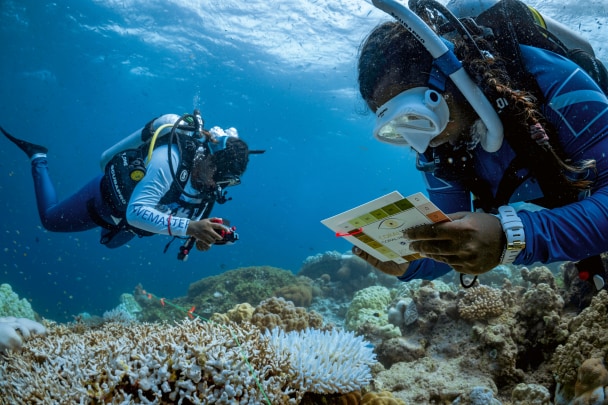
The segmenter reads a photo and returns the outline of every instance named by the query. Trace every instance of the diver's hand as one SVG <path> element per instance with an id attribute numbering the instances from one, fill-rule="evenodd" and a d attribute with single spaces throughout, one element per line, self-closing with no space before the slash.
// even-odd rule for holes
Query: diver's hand
<path id="1" fill-rule="evenodd" d="M 195 237 L 197 239 L 196 244 L 197 249 L 203 251 L 209 250 L 213 244 L 222 239 L 221 233 L 226 227 L 220 223 L 212 222 L 212 218 L 207 218 L 199 221 L 190 221 L 187 230 L 187 235 Z"/>
<path id="2" fill-rule="evenodd" d="M 407 270 L 409 266 L 409 263 L 398 264 L 392 261 L 388 261 L 384 262 L 379 260 L 368 253 L 357 247 L 353 245 L 352 252 L 353 254 L 361 258 L 374 267 L 386 274 L 396 276 L 402 276 Z"/>
<path id="3" fill-rule="evenodd" d="M 468 212 L 461 212 L 449 215 L 453 221 L 421 226 L 407 230 L 404 236 L 411 241 L 410 249 L 436 261 L 447 263 L 457 272 L 476 275 L 484 273 L 497 266 L 506 243 L 506 239 L 499 219 L 491 214 Z"/>

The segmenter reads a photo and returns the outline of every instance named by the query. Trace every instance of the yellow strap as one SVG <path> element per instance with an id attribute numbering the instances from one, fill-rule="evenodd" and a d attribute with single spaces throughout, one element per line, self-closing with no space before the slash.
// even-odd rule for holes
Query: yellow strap
<path id="1" fill-rule="evenodd" d="M 148 164 L 151 159 L 151 158 L 156 141 L 159 134 L 164 128 L 171 127 L 174 125 L 172 124 L 165 124 L 161 126 L 155 131 L 150 143 L 150 146 L 148 152 L 146 161 L 146 165 Z"/>
<path id="2" fill-rule="evenodd" d="M 534 18 L 534 19 L 538 25 L 545 29 L 547 29 L 547 27 L 545 21 L 543 17 L 537 10 L 530 6 L 528 6 Z"/>

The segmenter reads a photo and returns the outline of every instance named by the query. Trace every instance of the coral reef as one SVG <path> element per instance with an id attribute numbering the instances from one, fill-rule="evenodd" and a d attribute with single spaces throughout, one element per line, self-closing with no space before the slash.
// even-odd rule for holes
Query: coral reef
<path id="1" fill-rule="evenodd" d="M 374 392 L 366 393 L 361 399 L 360 405 L 406 405 L 404 401 L 394 397 L 393 394 L 387 391 L 380 392 Z"/>
<path id="2" fill-rule="evenodd" d="M 287 332 L 296 331 L 300 331 L 308 328 L 323 329 L 323 320 L 322 316 L 314 311 L 307 312 L 304 307 L 296 307 L 291 301 L 287 301 L 283 298 L 272 297 L 261 302 L 255 309 L 251 317 L 251 323 L 263 330 L 267 330 L 279 327 Z"/>
<path id="3" fill-rule="evenodd" d="M 288 372 L 292 386 L 296 387 L 299 391 L 319 394 L 346 393 L 358 390 L 369 384 L 372 376 L 370 366 L 376 362 L 372 348 L 360 337 L 355 336 L 354 333 L 341 330 L 321 331 L 309 328 L 303 331 L 284 332 L 281 328 L 275 328 L 265 333 L 268 340 L 268 345 L 282 358 L 286 358 L 289 368 Z"/>
<path id="4" fill-rule="evenodd" d="M 264 267 L 237 269 L 224 278 L 214 276 L 195 283 L 198 294 L 166 302 L 180 305 L 175 313 L 184 318 L 189 307 L 213 311 L 214 328 L 201 333 L 183 325 L 194 321 L 183 321 L 173 325 L 141 325 L 133 320 L 128 328 L 134 333 L 116 332 L 119 324 L 99 317 L 96 323 L 82 321 L 66 329 L 53 327 L 53 345 L 31 351 L 47 339 L 33 337 L 24 342 L 24 351 L 0 358 L 0 404 L 10 387 L 12 405 L 15 389 L 27 396 L 30 374 L 19 374 L 18 368 L 42 370 L 49 366 L 62 367 L 53 389 L 68 388 L 76 367 L 57 354 L 67 350 L 98 350 L 87 354 L 90 362 L 103 360 L 109 366 L 101 372 L 84 362 L 78 363 L 78 372 L 90 371 L 78 392 L 85 403 L 136 403 L 140 401 L 230 403 L 351 404 L 552 405 L 606 405 L 608 401 L 608 291 L 594 292 L 585 304 L 573 298 L 577 281 L 564 273 L 571 265 L 565 264 L 560 269 L 563 279 L 548 267 L 501 266 L 492 277 L 480 277 L 474 288 L 468 289 L 441 280 L 385 284 L 371 272 L 361 278 L 349 255 L 325 255 L 308 261 L 305 276 L 294 276 L 281 270 Z M 237 344 L 229 343 L 226 330 L 239 330 L 236 335 L 261 382 L 265 395 L 251 384 L 251 374 L 230 367 L 237 364 Z M 139 319 L 147 319 L 145 314 L 172 310 L 139 287 L 133 297 L 142 308 Z M 160 354 L 180 360 L 165 369 L 151 367 L 145 362 L 159 358 Z M 342 357 L 354 362 L 362 353 L 371 367 L 354 373 Z M 108 361 L 98 348 L 101 341 L 118 353 Z M 170 374 L 160 393 L 152 388 L 161 375 Z M 340 277 L 349 271 L 358 280 L 353 285 Z M 319 364 L 327 364 L 330 360 L 343 365 L 321 370 Z M 189 381 L 190 375 L 198 379 L 195 364 L 203 370 L 199 382 Z M 225 362 L 211 358 L 220 349 Z M 10 367 L 16 378 L 4 383 Z M 194 356 L 197 362 L 181 360 L 183 356 Z M 243 389 L 234 389 L 235 381 L 243 382 Z M 321 273 L 334 265 L 336 273 Z M 223 342 L 216 347 L 209 335 Z M 150 341 L 145 346 L 138 339 Z M 172 343 L 164 346 L 169 336 Z"/>
<path id="5" fill-rule="evenodd" d="M 33 335 L 44 335 L 46 332 L 46 328 L 41 324 L 28 318 L 4 317 L 0 317 L 0 353 L 6 353 L 10 351 L 17 351 L 21 350 L 24 340 L 29 338 Z"/>
<path id="6" fill-rule="evenodd" d="M 313 288 L 311 280 L 305 277 L 298 277 L 297 283 L 278 288 L 274 295 L 283 298 L 294 303 L 294 305 L 301 307 L 308 307 L 311 305 L 313 296 Z"/>
<path id="7" fill-rule="evenodd" d="M 215 312 L 224 312 L 238 304 L 246 302 L 255 306 L 265 299 L 275 296 L 276 290 L 289 285 L 294 285 L 298 283 L 296 276 L 289 271 L 269 266 L 255 266 L 231 270 L 216 276 L 208 277 L 191 284 L 188 290 L 188 296 L 173 300 L 177 303 L 187 307 L 196 306 L 198 312 L 204 316 L 209 316 Z"/>
<path id="8" fill-rule="evenodd" d="M 303 264 L 298 273 L 299 276 L 305 276 L 317 282 L 321 286 L 325 296 L 342 297 L 352 298 L 353 294 L 364 288 L 378 285 L 388 287 L 394 286 L 398 283 L 395 278 L 387 275 L 379 271 L 360 258 L 349 253 L 345 255 L 335 251 L 330 251 L 324 253 L 311 256 L 304 260 Z"/>
<path id="9" fill-rule="evenodd" d="M 346 329 L 356 331 L 360 325 L 367 322 L 371 322 L 375 324 L 388 324 L 388 319 L 386 313 L 387 308 L 391 301 L 391 294 L 389 289 L 381 286 L 375 286 L 362 289 L 356 293 L 349 307 L 346 317 Z"/>
<path id="10" fill-rule="evenodd" d="M 536 384 L 529 384 L 521 383 L 514 387 L 511 396 L 511 401 L 513 405 L 550 405 L 551 399 L 549 391 L 546 387 Z"/>
<path id="11" fill-rule="evenodd" d="M 577 380 L 575 384 L 575 402 L 584 403 L 591 403 L 595 402 L 604 403 L 605 398 L 604 387 L 608 386 L 608 371 L 605 366 L 602 359 L 592 358 L 584 361 L 582 365 L 579 368 L 577 375 Z"/>
<path id="12" fill-rule="evenodd" d="M 118 323 L 106 323 L 98 329 L 78 329 L 65 325 L 50 325 L 47 337 L 36 336 L 27 341 L 20 353 L 9 353 L 0 364 L 0 404 L 30 403 L 160 403 L 217 404 L 241 403 L 297 404 L 306 392 L 321 393 L 346 393 L 362 389 L 371 379 L 370 367 L 375 363 L 373 352 L 366 342 L 349 332 L 308 330 L 288 333 L 276 329 L 263 333 L 253 325 L 219 325 L 194 319 L 174 324 L 134 324 L 127 327 Z"/>
<path id="13" fill-rule="evenodd" d="M 500 316 L 503 312 L 504 308 L 504 303 L 501 297 L 501 291 L 491 287 L 480 285 L 466 290 L 458 302 L 458 313 L 463 319 L 471 321 L 478 320 L 483 320 Z"/>
<path id="14" fill-rule="evenodd" d="M 388 321 L 392 324 L 398 327 L 406 327 L 417 321 L 419 316 L 416 305 L 412 298 L 408 297 L 397 300 L 396 304 L 390 307 L 388 311 Z"/>
<path id="15" fill-rule="evenodd" d="M 564 343 L 556 348 L 555 353 L 552 358 L 552 367 L 555 373 L 558 385 L 558 393 L 562 403 L 567 403 L 575 397 L 576 393 L 575 387 L 579 374 L 579 369 L 587 359 L 597 359 L 608 360 L 608 313 L 608 291 L 602 289 L 593 299 L 590 306 L 586 308 L 568 324 L 569 335 Z"/>
<path id="16" fill-rule="evenodd" d="M 467 404 L 471 402 L 464 402 L 464 398 L 468 398 L 471 391 L 477 387 L 485 387 L 491 390 L 492 396 L 497 393 L 497 389 L 491 377 L 473 368 L 464 368 L 460 366 L 458 359 L 433 358 L 429 356 L 415 361 L 395 363 L 390 369 L 379 372 L 374 378 L 372 388 L 377 391 L 390 391 L 395 397 L 412 404 L 451 404 L 460 399 L 462 404 Z"/>
<path id="17" fill-rule="evenodd" d="M 27 318 L 32 320 L 36 320 L 35 313 L 32 308 L 30 303 L 24 298 L 19 300 L 19 296 L 14 292 L 9 284 L 4 283 L 0 285 L 0 316 L 11 316 L 21 318 Z"/>
<path id="18" fill-rule="evenodd" d="M 230 270 L 218 275 L 205 278 L 192 283 L 189 287 L 187 296 L 172 298 L 172 302 L 176 307 L 190 308 L 194 306 L 199 314 L 207 319 L 215 313 L 225 313 L 237 304 L 248 303 L 255 306 L 265 299 L 276 296 L 279 291 L 292 291 L 290 287 L 294 285 L 301 297 L 292 296 L 302 303 L 305 299 L 307 279 L 297 277 L 289 271 L 269 266 L 255 266 Z M 134 294 L 136 300 L 143 310 L 137 316 L 140 321 L 152 322 L 167 320 L 167 321 L 180 320 L 184 318 L 184 310 L 177 310 L 173 307 L 163 306 L 155 299 L 150 299 L 150 295 L 139 285 Z"/>
<path id="19" fill-rule="evenodd" d="M 364 336 L 375 345 L 379 344 L 383 341 L 394 337 L 401 336 L 399 328 L 389 323 L 387 309 L 391 301 L 391 292 L 386 287 L 378 286 L 373 286 L 361 290 L 356 293 L 349 307 L 346 317 L 345 325 L 347 330 L 355 331 L 356 333 Z"/>

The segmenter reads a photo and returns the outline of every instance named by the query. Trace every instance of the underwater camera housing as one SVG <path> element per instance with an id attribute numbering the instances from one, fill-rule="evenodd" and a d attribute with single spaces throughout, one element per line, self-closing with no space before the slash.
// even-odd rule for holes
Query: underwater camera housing
<path id="1" fill-rule="evenodd" d="M 222 239 L 213 243 L 216 245 L 222 245 L 231 244 L 235 242 L 239 239 L 239 235 L 235 232 L 237 227 L 231 226 L 228 220 L 220 218 L 214 218 L 210 221 L 224 225 L 224 229 L 218 232 L 222 238 Z M 196 244 L 196 237 L 189 237 L 184 244 L 185 245 L 180 246 L 179 251 L 177 255 L 177 259 L 181 261 L 187 261 L 190 252 Z"/>
<path id="2" fill-rule="evenodd" d="M 221 218 L 215 218 L 210 220 L 211 222 L 218 223 L 224 225 L 226 229 L 224 229 L 219 232 L 222 237 L 222 239 L 214 243 L 217 245 L 230 244 L 236 242 L 239 238 L 238 233 L 236 233 L 236 226 L 230 226 L 229 221 Z"/>

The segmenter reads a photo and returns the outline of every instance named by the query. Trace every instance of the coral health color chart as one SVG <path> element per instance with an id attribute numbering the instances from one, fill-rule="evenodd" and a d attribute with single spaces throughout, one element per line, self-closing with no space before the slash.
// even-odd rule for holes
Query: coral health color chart
<path id="1" fill-rule="evenodd" d="M 451 220 L 420 192 L 404 198 L 399 192 L 395 191 L 391 193 L 345 212 L 320 221 L 326 226 L 355 245 L 382 261 L 387 261 L 391 260 L 397 263 L 403 263 L 420 258 L 418 254 L 409 250 L 408 240 L 404 238 L 403 231 L 421 225 L 443 222 Z"/>

